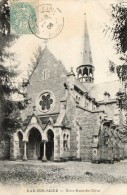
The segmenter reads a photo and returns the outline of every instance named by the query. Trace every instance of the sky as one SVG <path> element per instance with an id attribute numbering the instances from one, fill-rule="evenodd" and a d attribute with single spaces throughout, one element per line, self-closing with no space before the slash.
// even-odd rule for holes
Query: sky
<path id="1" fill-rule="evenodd" d="M 63 64 L 69 72 L 71 67 L 73 67 L 75 71 L 78 66 L 82 64 L 82 56 L 81 54 L 83 50 L 84 21 L 84 13 L 86 13 L 87 23 L 90 40 L 91 48 L 92 52 L 93 64 L 95 67 L 95 71 L 94 75 L 95 79 L 95 83 L 99 83 L 118 79 L 115 75 L 111 75 L 108 69 L 109 65 L 109 59 L 119 65 L 119 57 L 116 53 L 113 42 L 110 35 L 105 36 L 105 34 L 103 31 L 106 25 L 112 26 L 111 17 L 111 4 L 121 2 L 117 0 L 73 0 L 51 0 L 49 1 L 40 1 L 40 4 L 45 3 L 50 3 L 54 6 L 60 9 L 63 15 L 64 19 L 64 26 L 62 32 L 56 37 L 52 39 L 48 40 L 47 45 L 49 49 L 57 59 L 62 61 Z M 26 70 L 28 69 L 28 64 L 30 64 L 30 60 L 38 46 L 45 47 L 45 40 L 37 38 L 35 35 L 26 34 L 28 35 L 22 35 L 13 46 L 12 50 L 15 51 L 17 60 L 21 63 L 20 68 L 22 74 L 26 74 Z"/>

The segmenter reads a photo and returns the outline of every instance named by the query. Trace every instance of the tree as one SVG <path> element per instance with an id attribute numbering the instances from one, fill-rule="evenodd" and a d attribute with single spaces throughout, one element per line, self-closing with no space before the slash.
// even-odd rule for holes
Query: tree
<path id="1" fill-rule="evenodd" d="M 112 18 L 114 22 L 114 24 L 112 28 L 113 34 L 113 38 L 116 42 L 116 48 L 118 53 L 122 53 L 121 52 L 125 54 L 125 53 L 127 50 L 127 35 L 126 37 L 127 33 L 127 3 L 119 3 L 115 5 L 112 5 Z"/>
<path id="2" fill-rule="evenodd" d="M 28 77 L 30 78 L 33 72 L 40 61 L 43 53 L 43 50 L 41 46 L 39 46 L 33 54 L 33 58 L 31 58 L 31 64 L 29 64 L 29 70 Z"/>
<path id="3" fill-rule="evenodd" d="M 106 32 L 110 32 L 111 35 L 112 33 L 112 39 L 115 43 L 115 48 L 117 52 L 117 53 L 121 54 L 120 61 L 121 59 L 122 65 L 117 65 L 110 60 L 109 61 L 109 70 L 112 72 L 117 74 L 118 78 L 122 81 L 123 81 L 127 80 L 127 53 L 126 55 L 127 49 L 127 3 L 123 2 L 115 4 L 113 4 L 111 6 L 111 18 L 113 23 L 112 27 L 110 27 L 107 25 L 104 31 Z"/>
<path id="4" fill-rule="evenodd" d="M 8 48 L 11 47 L 15 40 L 19 38 L 17 37 L 19 36 L 11 35 L 10 30 L 10 10 L 9 1 L 8 0 L 4 0 L 0 1 L 0 19 L 1 17 L 0 24 L 0 140 L 5 133 L 10 133 L 20 127 L 21 127 L 22 121 L 20 115 L 20 110 L 25 108 L 28 102 L 27 98 L 22 100 L 23 101 L 15 101 L 11 99 L 12 94 L 16 93 L 20 93 L 20 88 L 19 88 L 13 83 L 13 79 L 17 76 L 17 74 L 14 70 L 9 68 L 9 67 L 4 65 L 8 62 L 8 59 L 14 56 L 14 53 L 12 53 L 8 52 Z M 20 85 L 24 88 L 24 83 Z"/>
<path id="5" fill-rule="evenodd" d="M 111 7 L 111 17 L 113 25 L 110 28 L 108 25 L 104 31 L 109 32 L 112 36 L 112 40 L 114 41 L 117 54 L 120 54 L 121 65 L 117 64 L 117 65 L 109 59 L 109 69 L 112 73 L 116 73 L 119 79 L 124 83 L 125 87 L 126 88 L 127 88 L 127 3 L 125 2 L 119 2 L 121 3 L 112 4 Z M 117 97 L 117 104 L 120 109 L 120 123 L 118 128 L 116 128 L 116 134 L 113 138 L 114 141 L 116 138 L 116 142 L 127 143 L 127 120 L 125 125 L 123 121 L 122 109 L 127 110 L 127 93 L 126 89 L 124 92 L 122 91 L 118 91 L 116 95 Z"/>

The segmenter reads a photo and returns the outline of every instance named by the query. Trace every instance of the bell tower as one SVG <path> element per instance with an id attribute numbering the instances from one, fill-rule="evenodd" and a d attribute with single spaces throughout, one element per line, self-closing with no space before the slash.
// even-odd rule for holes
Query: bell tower
<path id="1" fill-rule="evenodd" d="M 93 74 L 94 70 L 92 58 L 90 43 L 88 31 L 87 27 L 86 18 L 86 14 L 84 14 L 85 16 L 84 34 L 83 41 L 83 46 L 82 61 L 82 66 L 81 64 L 78 68 L 77 66 L 76 72 L 77 70 L 77 77 L 80 82 L 85 84 L 86 83 L 93 83 L 94 79 L 94 75 Z"/>

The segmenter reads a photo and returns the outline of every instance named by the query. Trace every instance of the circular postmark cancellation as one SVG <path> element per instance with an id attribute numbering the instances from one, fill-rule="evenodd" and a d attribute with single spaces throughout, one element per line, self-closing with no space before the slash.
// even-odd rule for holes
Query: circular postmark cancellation
<path id="1" fill-rule="evenodd" d="M 32 33 L 36 36 L 41 39 L 45 39 L 46 40 L 51 39 L 59 35 L 63 28 L 64 24 L 64 19 L 62 13 L 59 9 L 54 7 L 53 5 L 49 4 L 43 4 L 36 7 L 36 12 L 38 13 L 37 17 L 37 21 L 32 17 L 30 15 L 29 22 L 29 27 Z"/>
<path id="2" fill-rule="evenodd" d="M 35 8 L 34 7 L 31 3 L 25 2 L 16 2 L 18 3 L 11 4 L 10 15 L 10 19 L 11 31 L 12 35 L 13 33 L 16 34 L 31 34 L 31 32 L 29 28 L 29 23 L 28 23 L 30 16 L 32 19 L 32 20 L 36 22 L 37 21 Z M 36 24 L 33 28 L 34 31 L 36 31 Z"/>

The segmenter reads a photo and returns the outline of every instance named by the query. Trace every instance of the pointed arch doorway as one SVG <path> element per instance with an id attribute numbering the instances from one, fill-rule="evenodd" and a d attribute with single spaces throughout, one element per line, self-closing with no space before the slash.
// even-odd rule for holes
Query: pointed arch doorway
<path id="1" fill-rule="evenodd" d="M 33 127 L 29 132 L 28 142 L 27 147 L 27 156 L 29 160 L 36 160 L 40 159 L 40 146 L 42 138 L 41 134 L 37 128 Z"/>
<path id="2" fill-rule="evenodd" d="M 47 132 L 47 136 L 48 140 L 46 144 L 46 154 L 47 160 L 54 160 L 54 134 L 52 130 L 50 128 Z"/>
<path id="3" fill-rule="evenodd" d="M 47 132 L 47 138 L 46 147 L 44 148 L 44 144 L 46 143 L 42 142 L 40 145 L 40 159 L 43 159 L 44 154 L 44 150 L 45 148 L 46 152 L 45 150 L 46 158 L 49 162 L 50 161 L 54 160 L 54 134 L 52 130 L 50 128 Z"/>
<path id="4" fill-rule="evenodd" d="M 43 160 L 43 159 L 44 155 L 46 158 L 46 160 L 44 157 L 45 160 L 43 161 L 47 160 L 50 161 L 54 160 L 54 134 L 52 130 L 50 128 L 47 132 L 47 139 L 46 143 L 45 140 L 41 142 L 40 147 L 40 158 L 38 159 Z M 45 150 L 45 156 L 44 154 L 44 149 Z M 45 148 L 44 145 L 44 144 L 46 144 Z"/>

